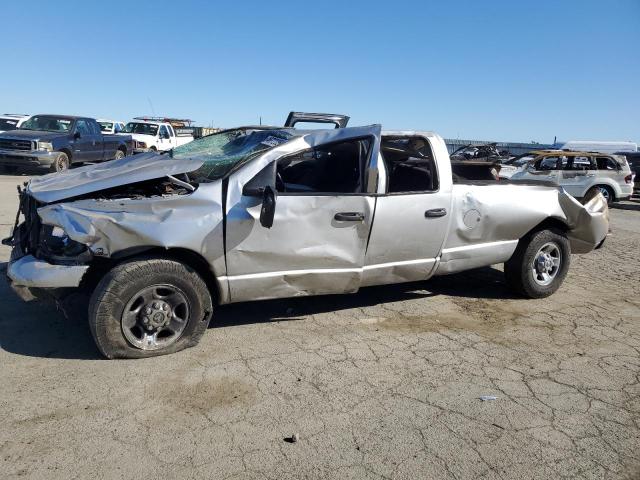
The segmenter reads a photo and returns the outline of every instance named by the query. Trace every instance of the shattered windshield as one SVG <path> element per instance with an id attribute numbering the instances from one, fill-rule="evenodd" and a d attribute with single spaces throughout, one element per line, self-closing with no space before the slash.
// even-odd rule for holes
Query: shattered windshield
<path id="1" fill-rule="evenodd" d="M 243 128 L 221 132 L 204 137 L 176 148 L 172 151 L 171 156 L 177 159 L 193 159 L 205 161 L 201 167 L 188 175 L 195 181 L 204 182 L 218 179 L 223 177 L 235 167 L 266 151 L 291 140 L 297 134 L 290 130 L 276 130 L 272 129 L 264 130 Z"/>

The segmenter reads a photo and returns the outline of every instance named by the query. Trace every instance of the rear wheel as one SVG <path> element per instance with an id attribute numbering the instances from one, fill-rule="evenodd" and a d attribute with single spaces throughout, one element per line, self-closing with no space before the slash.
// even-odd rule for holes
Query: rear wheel
<path id="1" fill-rule="evenodd" d="M 511 259 L 505 263 L 504 271 L 507 284 L 514 291 L 528 298 L 543 298 L 552 294 L 559 288 L 567 274 L 570 263 L 570 245 L 565 235 L 559 230 L 551 229 L 534 232 L 521 239 L 515 252 Z"/>
<path id="2" fill-rule="evenodd" d="M 608 205 L 611 205 L 615 199 L 615 195 L 613 191 L 610 186 L 604 185 L 598 185 L 591 188 L 585 195 L 585 199 L 590 199 L 594 197 L 597 193 L 601 193 L 607 202 Z"/>
<path id="3" fill-rule="evenodd" d="M 54 162 L 51 164 L 50 169 L 51 172 L 61 172 L 69 169 L 70 163 L 69 158 L 67 154 L 63 152 L 59 152 L 55 158 Z"/>
<path id="4" fill-rule="evenodd" d="M 108 358 L 141 358 L 172 353 L 196 345 L 206 330 L 212 313 L 212 300 L 204 281 L 193 269 L 177 261 L 151 257 L 143 257 L 118 265 L 108 272 L 96 287 L 91 299 L 89 309 L 89 323 L 95 341 L 102 354 Z"/>

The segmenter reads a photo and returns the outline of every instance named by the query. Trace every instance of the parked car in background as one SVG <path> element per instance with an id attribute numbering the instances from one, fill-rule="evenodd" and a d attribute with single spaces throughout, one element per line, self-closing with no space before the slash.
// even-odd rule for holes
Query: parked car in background
<path id="1" fill-rule="evenodd" d="M 155 151 L 163 152 L 188 143 L 194 140 L 193 134 L 190 130 L 184 129 L 185 131 L 178 133 L 176 124 L 188 122 L 186 120 L 182 120 L 154 117 L 138 117 L 126 124 L 123 132 L 131 135 L 135 142 L 134 151 L 136 153 Z"/>
<path id="2" fill-rule="evenodd" d="M 618 152 L 634 152 L 638 151 L 638 147 L 637 143 L 624 141 L 619 142 L 603 141 L 570 141 L 552 146 L 560 150 L 580 151 L 597 152 L 611 154 Z"/>
<path id="3" fill-rule="evenodd" d="M 133 145 L 131 136 L 103 135 L 95 119 L 83 117 L 60 115 L 34 115 L 22 124 L 21 128 L 0 134 L 0 167 L 47 167 L 53 172 L 66 171 L 73 163 L 96 162 L 121 158 L 132 153 Z"/>
<path id="4" fill-rule="evenodd" d="M 14 130 L 20 127 L 30 116 L 23 114 L 2 114 L 0 117 L 0 133 L 7 131 Z"/>
<path id="5" fill-rule="evenodd" d="M 632 172 L 635 173 L 634 188 L 635 194 L 640 195 L 640 152 L 618 152 L 617 154 L 625 157 L 629 165 Z"/>
<path id="6" fill-rule="evenodd" d="M 546 183 L 551 182 L 562 187 L 571 195 L 577 198 L 590 198 L 595 191 L 600 191 L 610 205 L 613 201 L 628 199 L 632 194 L 634 176 L 625 157 L 621 156 L 594 152 L 587 152 L 556 150 L 531 152 L 537 156 L 528 163 L 526 168 L 511 175 L 511 180 L 523 180 Z"/>
<path id="7" fill-rule="evenodd" d="M 452 160 L 457 161 L 471 160 L 478 161 L 500 161 L 500 162 L 509 158 L 509 152 L 505 150 L 499 150 L 496 141 L 492 143 L 480 144 L 470 144 L 460 147 L 454 151 L 450 156 Z"/>
<path id="8" fill-rule="evenodd" d="M 279 127 L 243 127 L 222 131 L 177 148 L 167 155 L 148 153 L 108 165 L 90 165 L 61 175 L 33 179 L 20 194 L 20 212 L 12 236 L 2 242 L 13 247 L 8 273 L 12 287 L 26 301 L 39 294 L 66 292 L 82 287 L 90 297 L 89 326 L 98 347 L 107 358 L 138 358 L 174 352 L 198 344 L 218 304 L 309 295 L 354 293 L 364 286 L 409 282 L 504 262 L 506 283 L 523 297 L 546 298 L 559 288 L 567 274 L 572 253 L 586 253 L 602 245 L 609 229 L 607 205 L 600 193 L 584 206 L 556 186 L 516 185 L 510 182 L 454 180 L 446 143 L 432 132 L 382 131 L 380 125 L 310 131 Z"/>
<path id="9" fill-rule="evenodd" d="M 508 179 L 512 177 L 515 173 L 520 171 L 527 167 L 529 162 L 535 159 L 537 155 L 535 152 L 530 152 L 517 156 L 502 162 L 501 167 L 499 171 L 499 178 L 504 179 Z"/>
<path id="10" fill-rule="evenodd" d="M 125 126 L 124 122 L 117 121 L 105 119 L 97 119 L 96 121 L 100 127 L 102 134 L 118 134 L 123 132 Z"/>

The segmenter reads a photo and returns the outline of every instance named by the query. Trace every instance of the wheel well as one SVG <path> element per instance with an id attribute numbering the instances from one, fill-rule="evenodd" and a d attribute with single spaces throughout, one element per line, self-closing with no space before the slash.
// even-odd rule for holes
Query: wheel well
<path id="1" fill-rule="evenodd" d="M 206 259 L 196 252 L 187 249 L 179 248 L 143 247 L 137 247 L 119 252 L 111 258 L 105 258 L 99 257 L 95 258 L 87 272 L 84 276 L 82 282 L 81 287 L 86 288 L 93 291 L 98 283 L 107 272 L 118 264 L 124 261 L 134 259 L 137 257 L 154 257 L 178 261 L 190 267 L 200 275 L 205 283 L 212 297 L 212 302 L 216 305 L 221 297 L 215 275 L 212 271 L 209 264 Z"/>
<path id="2" fill-rule="evenodd" d="M 70 150 L 67 148 L 63 148 L 59 150 L 61 153 L 65 153 L 70 161 L 72 159 L 72 155 Z"/>
<path id="3" fill-rule="evenodd" d="M 524 238 L 536 232 L 544 230 L 558 230 L 564 233 L 569 231 L 568 225 L 561 220 L 553 217 L 548 217 L 534 227 L 528 232 L 520 238 Z"/>
<path id="4" fill-rule="evenodd" d="M 611 186 L 607 184 L 596 184 L 593 188 L 598 188 L 603 187 L 607 189 L 608 189 L 614 200 L 616 199 L 616 194 L 615 189 Z"/>
<path id="5" fill-rule="evenodd" d="M 118 146 L 117 150 L 118 150 L 122 151 L 125 155 L 127 154 L 127 150 L 126 145 L 121 145 L 119 146 Z"/>

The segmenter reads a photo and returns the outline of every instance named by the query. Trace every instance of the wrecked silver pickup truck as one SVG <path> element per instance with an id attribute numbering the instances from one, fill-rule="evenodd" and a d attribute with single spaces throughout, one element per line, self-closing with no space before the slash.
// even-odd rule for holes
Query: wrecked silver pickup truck
<path id="1" fill-rule="evenodd" d="M 382 132 L 379 125 L 313 131 L 261 126 L 227 130 L 202 138 L 166 154 L 146 154 L 33 179 L 21 193 L 19 215 L 12 237 L 4 241 L 14 247 L 7 274 L 15 291 L 26 300 L 48 293 L 59 297 L 78 288 L 90 291 L 89 320 L 92 333 L 101 352 L 108 358 L 135 358 L 174 352 L 196 344 L 208 326 L 216 304 L 309 295 L 353 293 L 366 286 L 425 280 L 431 277 L 505 262 L 506 283 L 525 297 L 547 297 L 559 287 L 568 271 L 571 253 L 586 253 L 602 244 L 608 232 L 608 209 L 600 194 L 583 206 L 559 187 L 498 181 L 467 181 L 453 174 L 444 139 L 434 133 L 407 131 Z"/>

